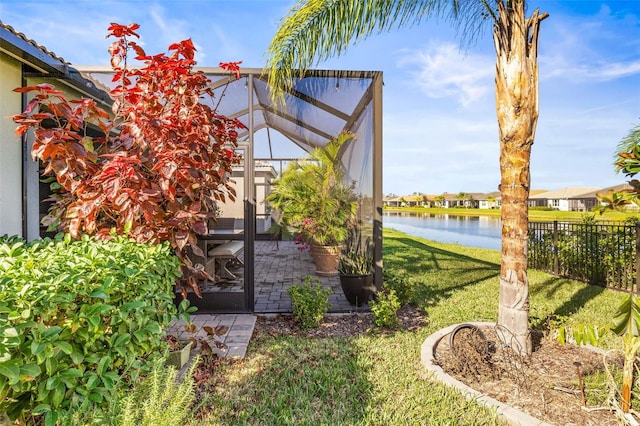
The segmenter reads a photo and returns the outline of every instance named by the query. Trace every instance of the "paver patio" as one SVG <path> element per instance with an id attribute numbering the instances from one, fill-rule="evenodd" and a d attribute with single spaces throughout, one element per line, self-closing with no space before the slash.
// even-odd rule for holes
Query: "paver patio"
<path id="1" fill-rule="evenodd" d="M 368 306 L 356 307 L 349 304 L 342 291 L 338 276 L 328 277 L 321 277 L 314 274 L 315 269 L 310 253 L 299 250 L 297 245 L 291 241 L 255 241 L 255 314 L 288 313 L 292 310 L 290 298 L 287 293 L 287 287 L 303 283 L 306 276 L 311 275 L 314 281 L 319 280 L 323 286 L 332 290 L 329 300 L 331 304 L 330 312 L 345 313 L 368 310 Z M 183 320 L 172 323 L 167 331 L 182 340 L 193 336 L 197 339 L 208 339 L 207 333 L 201 328 L 205 326 L 215 327 L 221 325 L 228 327 L 228 332 L 216 339 L 226 345 L 227 349 L 214 349 L 222 357 L 244 357 L 255 325 L 256 316 L 252 314 L 194 314 L 191 319 L 198 329 L 196 334 L 185 332 Z M 242 292 L 243 271 L 241 267 L 233 272 L 240 278 L 235 282 L 225 281 L 218 284 L 207 284 L 202 287 L 203 293 L 227 292 L 234 291 Z M 192 357 L 198 352 L 193 350 Z"/>

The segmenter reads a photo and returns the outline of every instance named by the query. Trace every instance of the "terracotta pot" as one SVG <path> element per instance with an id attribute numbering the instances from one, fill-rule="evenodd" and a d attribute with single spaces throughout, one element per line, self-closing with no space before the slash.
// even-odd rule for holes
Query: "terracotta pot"
<path id="1" fill-rule="evenodd" d="M 340 274 L 340 281 L 343 292 L 350 304 L 359 307 L 366 303 L 372 298 L 376 291 L 374 283 L 374 274 L 362 275 L 346 275 Z"/>
<path id="2" fill-rule="evenodd" d="M 311 253 L 316 269 L 315 273 L 320 276 L 334 276 L 338 274 L 337 268 L 338 268 L 341 246 L 329 246 L 311 245 Z"/>

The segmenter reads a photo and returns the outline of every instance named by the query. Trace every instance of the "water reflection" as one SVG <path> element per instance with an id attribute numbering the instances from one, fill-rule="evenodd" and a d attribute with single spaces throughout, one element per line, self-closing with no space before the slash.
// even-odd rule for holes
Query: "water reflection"
<path id="1" fill-rule="evenodd" d="M 410 235 L 445 243 L 454 243 L 466 246 L 494 249 L 501 249 L 501 226 L 499 218 L 482 216 L 462 216 L 443 214 L 434 214 L 418 212 L 383 212 L 383 226 L 401 231 Z"/>

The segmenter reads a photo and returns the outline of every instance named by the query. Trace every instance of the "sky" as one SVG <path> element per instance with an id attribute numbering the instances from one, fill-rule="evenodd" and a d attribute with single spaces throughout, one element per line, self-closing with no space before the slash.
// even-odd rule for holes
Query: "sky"
<path id="1" fill-rule="evenodd" d="M 490 26 L 470 44 L 462 44 L 460 35 L 446 21 L 424 21 L 418 25 L 372 36 L 354 45 L 343 55 L 317 64 L 320 69 L 374 70 L 383 72 L 383 194 L 407 195 L 415 192 L 430 194 L 496 191 L 500 180 L 498 130 L 495 109 L 495 54 Z M 568 187 L 608 187 L 624 182 L 626 176 L 614 173 L 613 160 L 616 146 L 640 121 L 640 0 L 529 0 L 528 14 L 536 8 L 551 15 L 541 23 L 539 43 L 539 118 L 531 160 L 531 188 L 553 190 Z M 109 65 L 107 50 L 110 41 L 105 36 L 110 22 L 140 24 L 140 42 L 149 54 L 164 52 L 169 44 L 191 38 L 199 52 L 196 57 L 199 66 L 216 67 L 220 62 L 243 61 L 243 67 L 260 68 L 266 63 L 266 51 L 281 20 L 296 2 L 292 0 L 158 0 L 154 1 L 70 0 L 0 0 L 0 19 L 74 65 Z"/>

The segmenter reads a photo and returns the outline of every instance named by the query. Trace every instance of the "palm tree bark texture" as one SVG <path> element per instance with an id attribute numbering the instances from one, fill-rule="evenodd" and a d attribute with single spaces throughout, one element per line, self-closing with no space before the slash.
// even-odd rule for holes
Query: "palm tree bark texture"
<path id="1" fill-rule="evenodd" d="M 525 18 L 524 1 L 513 1 L 506 4 L 498 1 L 498 16 L 494 26 L 494 39 L 496 54 L 496 110 L 499 124 L 502 213 L 502 246 L 498 324 L 507 328 L 513 335 L 512 347 L 527 354 L 531 353 L 531 342 L 528 326 L 529 301 L 527 271 L 528 211 L 527 201 L 530 187 L 530 157 L 538 116 L 538 73 L 537 58 L 540 23 L 548 14 L 540 14 L 538 10 L 534 11 L 530 18 Z"/>

